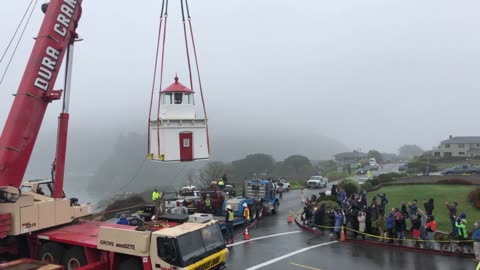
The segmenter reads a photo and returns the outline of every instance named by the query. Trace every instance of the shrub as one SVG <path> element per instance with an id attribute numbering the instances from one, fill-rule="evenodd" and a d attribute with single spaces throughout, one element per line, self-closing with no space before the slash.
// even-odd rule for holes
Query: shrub
<path id="1" fill-rule="evenodd" d="M 333 196 L 324 196 L 317 198 L 317 204 L 321 204 L 320 203 L 328 201 L 337 202 L 337 198 L 336 198 Z"/>
<path id="2" fill-rule="evenodd" d="M 397 179 L 402 177 L 406 177 L 407 175 L 408 174 L 404 173 L 390 172 L 392 173 L 381 174 L 377 176 L 376 176 L 372 179 L 368 180 L 362 185 L 361 186 L 361 190 L 363 191 L 367 191 L 380 184 L 389 183 L 393 182 Z"/>
<path id="3" fill-rule="evenodd" d="M 472 191 L 468 194 L 468 199 L 478 210 L 480 207 L 480 187 L 478 187 Z"/>
<path id="4" fill-rule="evenodd" d="M 289 181 L 290 187 L 288 187 L 292 190 L 293 189 L 302 189 L 300 188 L 305 187 L 306 183 L 305 181 L 295 180 L 291 181 Z"/>
<path id="5" fill-rule="evenodd" d="M 454 179 L 444 179 L 437 181 L 437 184 L 457 185 L 472 185 L 472 182 L 464 179 L 458 179 L 452 178 Z"/>
<path id="6" fill-rule="evenodd" d="M 340 173 L 336 171 L 332 171 L 332 172 L 327 173 L 326 177 L 327 177 L 329 181 L 336 181 L 344 178 L 348 176 L 346 173 Z"/>
<path id="7" fill-rule="evenodd" d="M 350 195 L 355 193 L 359 193 L 360 189 L 360 186 L 358 182 L 354 180 L 350 179 L 345 179 L 347 180 L 342 181 L 339 185 L 340 188 L 344 189 L 347 194 L 347 196 L 351 196 Z"/>
<path id="8" fill-rule="evenodd" d="M 408 168 L 407 172 L 410 173 L 421 173 L 428 165 L 430 173 L 431 172 L 436 171 L 438 171 L 438 169 L 436 165 L 431 163 L 427 161 L 421 160 L 416 160 L 408 163 Z"/>
<path id="9" fill-rule="evenodd" d="M 316 201 L 318 202 L 318 206 L 320 206 L 320 204 L 324 204 L 326 209 L 326 211 L 337 209 L 342 207 L 335 201 L 327 200 L 324 201 Z"/>

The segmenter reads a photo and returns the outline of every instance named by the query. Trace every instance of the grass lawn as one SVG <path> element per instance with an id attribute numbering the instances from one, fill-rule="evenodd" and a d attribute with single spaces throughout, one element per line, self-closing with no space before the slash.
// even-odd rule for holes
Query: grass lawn
<path id="1" fill-rule="evenodd" d="M 417 199 L 419 208 L 424 210 L 423 203 L 424 199 L 428 200 L 430 198 L 434 198 L 434 207 L 433 214 L 437 223 L 437 228 L 442 231 L 447 232 L 451 232 L 451 227 L 448 212 L 445 206 L 446 200 L 450 203 L 454 201 L 458 202 L 457 213 L 459 215 L 463 212 L 467 214 L 467 225 L 468 231 L 473 230 L 475 221 L 480 221 L 480 210 L 475 209 L 471 203 L 468 200 L 467 196 L 469 192 L 476 188 L 472 186 L 450 185 L 404 185 L 400 186 L 392 186 L 384 187 L 377 191 L 368 193 L 367 196 L 369 204 L 372 198 L 378 193 L 386 193 L 389 202 L 386 207 L 386 212 L 392 208 L 401 208 L 401 203 L 411 201 Z M 407 220 L 407 227 L 411 227 L 411 223 Z M 378 203 L 380 203 L 380 198 L 377 198 Z"/>

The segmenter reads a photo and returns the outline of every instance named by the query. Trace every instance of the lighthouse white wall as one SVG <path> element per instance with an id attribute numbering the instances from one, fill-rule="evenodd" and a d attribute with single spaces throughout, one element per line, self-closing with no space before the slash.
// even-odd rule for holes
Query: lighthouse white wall
<path id="1" fill-rule="evenodd" d="M 187 104 L 165 104 L 167 105 L 162 105 L 160 109 L 160 118 L 163 119 L 195 119 L 196 115 L 195 114 L 195 108 L 193 105 Z"/>
<path id="2" fill-rule="evenodd" d="M 185 120 L 173 119 L 163 120 L 160 120 L 160 153 L 158 153 L 158 138 L 157 136 L 158 124 L 157 120 L 150 123 L 150 158 L 158 161 L 181 161 L 181 156 L 180 133 L 185 132 L 192 132 L 193 160 L 204 159 L 208 159 L 209 157 L 206 126 L 207 124 L 207 119 L 191 119 Z M 163 155 L 163 160 L 162 159 L 161 155 Z"/>

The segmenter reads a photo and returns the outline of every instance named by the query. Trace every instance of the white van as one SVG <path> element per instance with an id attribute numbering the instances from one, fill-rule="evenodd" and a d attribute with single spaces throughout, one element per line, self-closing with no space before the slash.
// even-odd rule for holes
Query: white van
<path id="1" fill-rule="evenodd" d="M 323 188 L 327 186 L 328 182 L 328 180 L 322 176 L 312 176 L 307 182 L 307 188 L 312 188 L 310 189 L 319 188 Z"/>

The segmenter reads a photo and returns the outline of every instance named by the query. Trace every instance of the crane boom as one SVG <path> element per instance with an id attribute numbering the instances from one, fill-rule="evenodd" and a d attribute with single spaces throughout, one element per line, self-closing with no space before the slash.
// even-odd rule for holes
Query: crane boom
<path id="1" fill-rule="evenodd" d="M 81 6 L 82 0 L 52 0 L 44 10 L 45 16 L 41 27 L 18 89 L 4 128 L 0 138 L 0 187 L 5 186 L 20 187 L 39 131 L 48 105 L 51 101 L 60 99 L 61 91 L 53 89 L 60 70 L 60 66 L 70 44 L 72 44 L 77 36 L 76 31 L 81 14 Z"/>

